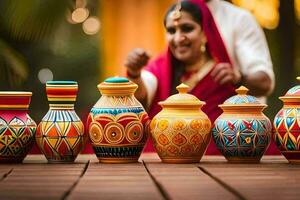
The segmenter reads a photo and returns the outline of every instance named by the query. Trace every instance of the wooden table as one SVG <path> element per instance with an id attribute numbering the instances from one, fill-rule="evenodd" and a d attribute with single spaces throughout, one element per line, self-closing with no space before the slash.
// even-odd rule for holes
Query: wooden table
<path id="1" fill-rule="evenodd" d="M 140 163 L 130 164 L 99 164 L 95 155 L 80 155 L 74 164 L 47 164 L 46 159 L 40 155 L 30 155 L 25 159 L 24 164 L 0 165 L 0 199 L 123 199 L 182 199 L 186 200 L 195 199 L 300 199 L 300 165 L 291 165 L 281 156 L 264 156 L 260 164 L 228 164 L 222 156 L 204 156 L 200 163 L 192 164 L 162 164 L 156 154 L 143 154 L 140 159 Z"/>

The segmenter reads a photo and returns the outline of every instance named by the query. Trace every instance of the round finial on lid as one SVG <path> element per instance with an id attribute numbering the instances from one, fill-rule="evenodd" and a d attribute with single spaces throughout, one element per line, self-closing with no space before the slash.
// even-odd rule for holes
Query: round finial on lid
<path id="1" fill-rule="evenodd" d="M 240 86 L 239 88 L 235 90 L 237 93 L 237 94 L 242 95 L 246 95 L 248 93 L 249 89 L 243 86 Z"/>
<path id="2" fill-rule="evenodd" d="M 187 93 L 189 89 L 189 86 L 182 83 L 180 85 L 176 87 L 177 91 L 181 94 Z"/>
<path id="3" fill-rule="evenodd" d="M 300 81 L 300 77 L 299 75 L 296 79 L 299 81 Z"/>

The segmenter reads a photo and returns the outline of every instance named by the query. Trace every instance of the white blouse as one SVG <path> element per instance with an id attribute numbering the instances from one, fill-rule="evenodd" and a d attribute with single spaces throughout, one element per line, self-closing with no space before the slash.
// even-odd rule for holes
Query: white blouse
<path id="1" fill-rule="evenodd" d="M 272 82 L 272 86 L 269 92 L 272 92 L 275 84 L 273 68 L 268 46 L 266 40 L 264 33 L 254 17 L 251 13 L 244 9 L 238 7 L 228 2 L 221 0 L 211 0 L 208 2 L 208 6 L 213 16 L 231 60 L 234 67 L 238 68 L 243 74 L 252 74 L 256 72 L 261 71 L 265 72 L 270 78 Z"/>

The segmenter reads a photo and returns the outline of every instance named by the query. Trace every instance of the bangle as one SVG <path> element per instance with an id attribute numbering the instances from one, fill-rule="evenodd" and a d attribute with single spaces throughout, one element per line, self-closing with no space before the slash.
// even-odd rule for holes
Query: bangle
<path id="1" fill-rule="evenodd" d="M 134 74 L 130 73 L 127 69 L 126 75 L 127 73 L 127 77 L 131 79 L 135 79 L 140 78 L 141 74 L 141 73 Z"/>

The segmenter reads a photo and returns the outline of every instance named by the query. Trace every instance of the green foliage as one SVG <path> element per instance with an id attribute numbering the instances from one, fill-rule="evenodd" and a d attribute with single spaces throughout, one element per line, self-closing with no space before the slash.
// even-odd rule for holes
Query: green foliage
<path id="1" fill-rule="evenodd" d="M 71 6 L 70 1 L 66 0 L 3 0 L 1 8 L 1 15 L 2 23 L 5 29 L 14 39 L 23 40 L 39 40 L 51 34 L 57 27 L 65 15 L 67 8 Z"/>
<path id="2" fill-rule="evenodd" d="M 71 4 L 69 0 L 25 0 L 2 0 L 0 3 L 0 25 L 1 29 L 0 42 L 0 78 L 11 87 L 16 87 L 21 85 L 28 77 L 28 65 L 23 55 L 15 49 L 11 43 L 16 43 L 21 41 L 32 42 L 40 41 L 51 35 L 59 25 L 64 17 L 67 10 Z"/>
<path id="3" fill-rule="evenodd" d="M 5 41 L 0 38 L 0 78 L 3 79 L 7 79 L 10 83 L 12 85 L 18 85 L 25 81 L 28 76 L 28 67 L 23 56 L 17 51 L 8 45 Z"/>

